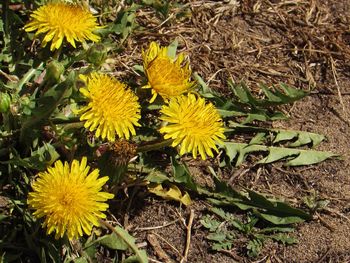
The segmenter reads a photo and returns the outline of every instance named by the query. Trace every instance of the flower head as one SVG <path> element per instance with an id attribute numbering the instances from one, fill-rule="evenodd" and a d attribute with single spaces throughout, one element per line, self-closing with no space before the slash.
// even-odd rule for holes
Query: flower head
<path id="1" fill-rule="evenodd" d="M 57 3 L 48 3 L 40 7 L 30 15 L 31 21 L 26 24 L 24 28 L 26 32 L 36 31 L 35 36 L 44 33 L 46 34 L 41 45 L 45 47 L 48 42 L 52 41 L 50 49 L 52 51 L 60 47 L 64 38 L 75 48 L 75 41 L 81 42 L 85 42 L 85 40 L 89 39 L 95 42 L 99 41 L 100 37 L 94 34 L 93 31 L 100 28 L 97 23 L 96 18 L 85 8 L 78 5 L 61 2 Z"/>
<path id="2" fill-rule="evenodd" d="M 87 164 L 87 160 L 85 156 L 80 163 L 75 159 L 70 166 L 66 161 L 64 164 L 60 161 L 56 161 L 53 167 L 49 167 L 47 171 L 39 173 L 37 178 L 32 185 L 33 191 L 29 193 L 28 199 L 28 203 L 30 207 L 36 210 L 33 215 L 38 218 L 46 217 L 42 226 L 47 228 L 47 235 L 55 231 L 55 239 L 62 238 L 66 232 L 69 239 L 77 238 L 84 234 L 90 235 L 93 226 L 99 226 L 98 219 L 107 217 L 101 212 L 107 210 L 108 206 L 105 202 L 115 196 L 105 192 L 101 192 L 101 188 L 109 178 L 107 177 L 98 178 L 100 170 L 96 169 L 89 173 L 90 168 Z"/>
<path id="3" fill-rule="evenodd" d="M 111 142 L 115 141 L 116 134 L 120 138 L 130 139 L 130 135 L 135 135 L 136 133 L 134 126 L 141 126 L 137 121 L 141 118 L 140 113 L 140 107 L 137 96 L 132 91 L 128 89 L 126 85 L 107 75 L 98 73 L 92 73 L 90 76 L 80 76 L 86 83 L 86 87 L 80 88 L 80 92 L 89 100 L 88 104 L 76 112 L 81 115 L 80 120 L 86 120 L 84 127 L 92 131 L 96 131 L 95 136 L 103 139 L 107 138 Z"/>
<path id="4" fill-rule="evenodd" d="M 185 63 L 185 57 L 183 53 L 178 55 L 177 59 L 171 58 L 168 54 L 168 47 L 160 47 L 156 42 L 152 42 L 147 51 L 142 51 L 143 59 L 143 67 L 148 79 L 148 84 L 142 88 L 152 88 L 152 93 L 153 95 L 150 101 L 152 103 L 156 98 L 158 94 L 166 100 L 170 99 L 171 97 L 180 95 L 189 91 L 194 86 L 194 82 L 190 81 L 191 72 L 190 67 L 188 62 Z"/>
<path id="5" fill-rule="evenodd" d="M 213 104 L 204 102 L 206 101 L 202 98 L 198 98 L 193 94 L 189 94 L 186 96 L 182 95 L 171 99 L 168 105 L 164 105 L 161 110 L 162 115 L 160 119 L 169 123 L 160 129 L 160 132 L 165 134 L 164 139 L 174 139 L 172 146 L 174 147 L 181 144 L 180 151 L 180 156 L 187 152 L 192 152 L 194 158 L 197 158 L 197 152 L 201 155 L 202 159 L 206 159 L 206 155 L 213 157 L 212 149 L 218 152 L 216 145 L 216 143 L 223 144 L 222 139 L 225 139 L 222 120 L 219 115 Z"/>

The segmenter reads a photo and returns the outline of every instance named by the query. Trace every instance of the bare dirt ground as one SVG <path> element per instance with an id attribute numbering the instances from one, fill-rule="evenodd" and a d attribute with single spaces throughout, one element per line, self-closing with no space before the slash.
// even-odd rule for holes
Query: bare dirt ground
<path id="1" fill-rule="evenodd" d="M 142 62 L 140 57 L 132 54 L 140 54 L 141 47 L 154 40 L 166 45 L 176 38 L 179 40 L 179 49 L 189 54 L 193 70 L 197 72 L 208 82 L 210 87 L 230 96 L 231 92 L 227 88 L 227 80 L 231 78 L 237 82 L 244 80 L 258 94 L 258 82 L 270 85 L 283 82 L 311 92 L 310 96 L 284 109 L 290 116 L 289 120 L 270 124 L 274 127 L 316 132 L 326 135 L 328 139 L 318 149 L 336 152 L 342 155 L 342 160 L 331 160 L 315 166 L 296 168 L 284 168 L 277 164 L 252 169 L 247 173 L 231 180 L 232 184 L 249 187 L 262 193 L 271 194 L 283 199 L 296 206 L 300 206 L 304 197 L 316 190 L 318 199 L 325 199 L 331 201 L 326 209 L 315 215 L 314 220 L 298 225 L 296 233 L 300 243 L 286 247 L 276 244 L 269 244 L 257 259 L 248 258 L 239 247 L 225 253 L 215 253 L 210 251 L 210 247 L 206 239 L 207 231 L 201 227 L 199 220 L 206 208 L 206 203 L 194 197 L 195 203 L 186 209 L 175 203 L 164 201 L 151 196 L 136 196 L 126 213 L 128 220 L 124 220 L 124 226 L 145 246 L 150 257 L 161 262 L 179 262 L 184 252 L 186 241 L 186 228 L 192 208 L 194 213 L 188 262 L 350 262 L 350 142 L 350 2 L 346 0 L 334 1 L 313 0 L 307 1 L 250 0 L 230 1 L 194 1 L 186 2 L 185 6 L 191 10 L 191 15 L 187 18 L 170 20 L 160 26 L 158 17 L 144 11 L 138 13 L 138 22 L 148 29 L 131 37 L 123 54 L 116 59 L 121 70 L 130 70 L 133 64 Z M 199 174 L 208 174 L 205 165 L 192 168 Z M 224 175 L 229 180 L 236 170 Z M 174 9 L 170 11 L 175 15 L 178 10 Z M 249 161 L 243 166 L 250 167 Z"/>

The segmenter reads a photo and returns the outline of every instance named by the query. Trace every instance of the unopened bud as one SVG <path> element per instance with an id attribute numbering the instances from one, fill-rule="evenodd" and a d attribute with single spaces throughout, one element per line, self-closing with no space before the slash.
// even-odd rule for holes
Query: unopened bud
<path id="1" fill-rule="evenodd" d="M 9 94 L 0 92 L 0 113 L 5 113 L 10 109 L 11 99 L 11 98 Z"/>
<path id="2" fill-rule="evenodd" d="M 47 66 L 46 70 L 45 81 L 53 82 L 54 83 L 58 83 L 60 79 L 60 78 L 63 73 L 65 69 L 63 65 L 59 62 L 55 60 L 52 60 Z"/>

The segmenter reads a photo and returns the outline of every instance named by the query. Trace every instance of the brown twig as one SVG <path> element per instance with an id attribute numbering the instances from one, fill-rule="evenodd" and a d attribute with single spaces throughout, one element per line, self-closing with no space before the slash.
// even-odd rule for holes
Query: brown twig
<path id="1" fill-rule="evenodd" d="M 164 251 L 159 242 L 154 234 L 148 234 L 147 237 L 148 242 L 149 242 L 158 258 L 163 262 L 168 263 L 172 263 L 173 261 L 165 251 Z"/>
<path id="2" fill-rule="evenodd" d="M 190 216 L 187 227 L 187 233 L 186 244 L 183 258 L 181 259 L 181 263 L 186 262 L 187 260 L 188 255 L 190 247 L 191 237 L 191 232 L 194 216 L 194 211 L 195 210 L 191 209 L 190 214 Z"/>

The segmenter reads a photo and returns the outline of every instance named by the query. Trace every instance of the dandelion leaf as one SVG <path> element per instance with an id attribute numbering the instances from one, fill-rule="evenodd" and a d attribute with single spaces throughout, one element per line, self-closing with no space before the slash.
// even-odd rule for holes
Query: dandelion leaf
<path id="1" fill-rule="evenodd" d="M 271 146 L 259 145 L 252 145 L 244 143 L 225 142 L 224 147 L 226 151 L 226 155 L 229 159 L 229 161 L 234 163 L 237 166 L 241 165 L 249 153 L 256 152 L 268 152 L 267 156 L 257 162 L 257 163 L 261 164 L 265 164 L 283 160 L 288 160 L 285 164 L 287 166 L 297 166 L 314 164 L 319 163 L 329 158 L 338 156 L 339 155 L 330 152 L 289 148 Z"/>

